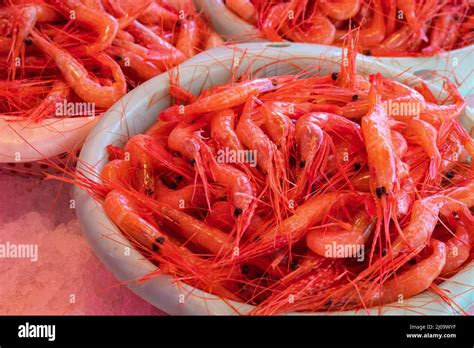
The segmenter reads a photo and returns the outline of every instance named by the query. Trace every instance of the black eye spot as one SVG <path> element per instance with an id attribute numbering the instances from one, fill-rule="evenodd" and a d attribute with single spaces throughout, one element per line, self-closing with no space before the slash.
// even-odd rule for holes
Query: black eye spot
<path id="1" fill-rule="evenodd" d="M 248 265 L 243 265 L 241 268 L 242 275 L 243 274 L 247 274 L 249 273 L 249 269 Z"/>
<path id="2" fill-rule="evenodd" d="M 453 171 L 451 170 L 450 170 L 446 172 L 446 176 L 448 179 L 452 179 L 455 175 Z"/>
<path id="3" fill-rule="evenodd" d="M 298 262 L 296 260 L 292 260 L 289 266 L 290 266 L 290 267 L 293 271 L 297 269 L 298 269 L 299 265 L 298 267 Z"/>
<path id="4" fill-rule="evenodd" d="M 144 190 L 144 193 L 145 195 L 151 197 L 149 196 L 153 196 L 154 192 L 154 190 L 150 188 L 148 188 Z"/>
<path id="5" fill-rule="evenodd" d="M 159 236 L 161 237 L 158 237 L 155 241 L 160 244 L 164 244 L 165 240 L 165 237 L 163 236 Z"/>
<path id="6" fill-rule="evenodd" d="M 28 37 L 24 39 L 24 43 L 27 45 L 32 45 L 33 42 L 31 38 L 29 37 Z"/>
<path id="7" fill-rule="evenodd" d="M 242 210 L 241 208 L 237 207 L 236 207 L 234 211 L 234 216 L 237 217 L 241 215 L 243 211 Z"/>
<path id="8" fill-rule="evenodd" d="M 382 256 L 384 256 L 388 253 L 387 252 L 385 248 L 383 249 L 382 250 L 382 254 L 381 252 Z"/>
<path id="9" fill-rule="evenodd" d="M 376 189 L 376 194 L 378 198 L 381 198 L 382 195 L 386 194 L 386 188 L 382 186 L 377 188 Z"/>
<path id="10" fill-rule="evenodd" d="M 195 166 L 193 165 L 197 162 L 193 159 L 192 158 L 189 162 L 191 166 Z"/>
<path id="11" fill-rule="evenodd" d="M 115 60 L 119 62 L 123 60 L 124 59 L 122 55 L 116 55 L 115 58 Z"/>
<path id="12" fill-rule="evenodd" d="M 296 161 L 294 157 L 290 157 L 289 160 L 290 164 L 292 167 L 296 165 Z"/>
<path id="13" fill-rule="evenodd" d="M 177 188 L 177 183 L 173 182 L 169 184 L 169 187 L 174 190 L 175 189 Z"/>
<path id="14" fill-rule="evenodd" d="M 364 49 L 362 53 L 365 55 L 370 56 L 372 55 L 372 53 L 370 49 L 366 49 L 365 51 Z"/>
<path id="15" fill-rule="evenodd" d="M 152 250 L 153 252 L 157 252 L 161 249 L 160 248 L 156 243 L 153 243 L 152 246 Z"/>
<path id="16" fill-rule="evenodd" d="M 179 175 L 175 177 L 175 180 L 178 182 L 180 182 L 185 178 L 181 175 Z"/>
<path id="17" fill-rule="evenodd" d="M 299 163 L 299 167 L 302 168 L 304 168 L 306 163 L 305 160 L 301 160 Z"/>
<path id="18" fill-rule="evenodd" d="M 359 99 L 359 97 L 357 94 L 352 96 L 352 100 L 355 101 Z"/>
<path id="19" fill-rule="evenodd" d="M 333 72 L 331 75 L 332 80 L 334 80 L 334 81 L 338 79 L 339 75 L 337 72 Z"/>
<path id="20" fill-rule="evenodd" d="M 354 163 L 354 170 L 358 171 L 359 170 L 361 169 L 361 164 L 359 162 L 355 162 L 357 163 Z"/>

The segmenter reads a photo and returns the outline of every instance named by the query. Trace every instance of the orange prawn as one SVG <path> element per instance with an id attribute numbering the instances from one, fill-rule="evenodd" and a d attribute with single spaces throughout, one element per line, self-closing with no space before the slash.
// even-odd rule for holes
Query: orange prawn
<path id="1" fill-rule="evenodd" d="M 125 78 L 120 68 L 108 55 L 101 53 L 96 56 L 97 60 L 106 66 L 110 68 L 114 82 L 110 85 L 106 86 L 102 85 L 90 78 L 88 73 L 82 64 L 71 55 L 43 37 L 42 35 L 33 31 L 31 34 L 34 44 L 38 46 L 42 51 L 54 61 L 68 84 L 74 91 L 77 95 L 87 102 L 93 102 L 97 107 L 108 108 L 126 93 L 126 83 Z"/>

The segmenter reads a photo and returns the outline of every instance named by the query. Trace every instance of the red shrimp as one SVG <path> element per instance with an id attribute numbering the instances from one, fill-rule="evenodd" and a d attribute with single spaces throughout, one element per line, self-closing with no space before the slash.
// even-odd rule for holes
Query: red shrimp
<path id="1" fill-rule="evenodd" d="M 229 164 L 217 162 L 211 151 L 208 147 L 204 147 L 202 152 L 206 165 L 213 180 L 225 187 L 228 191 L 227 198 L 230 203 L 232 216 L 236 221 L 236 245 L 238 246 L 241 238 L 250 223 L 256 208 L 255 201 L 256 189 L 250 178 L 243 172 Z"/>
<path id="2" fill-rule="evenodd" d="M 326 0 L 318 3 L 319 7 L 324 14 L 334 19 L 339 20 L 345 20 L 351 18 L 356 15 L 359 11 L 360 7 L 360 0 Z"/>
<path id="3" fill-rule="evenodd" d="M 441 155 L 438 148 L 437 144 L 437 140 L 438 132 L 433 126 L 426 122 L 422 120 L 414 118 L 409 122 L 407 132 L 408 130 L 408 138 L 420 145 L 424 150 L 430 158 L 429 176 L 431 180 L 435 180 L 438 176 L 441 164 Z"/>
<path id="4" fill-rule="evenodd" d="M 231 109 L 227 109 L 215 113 L 211 120 L 211 138 L 215 140 L 219 144 L 220 148 L 227 148 L 236 151 L 244 150 L 240 140 L 235 132 L 235 112 Z"/>
<path id="5" fill-rule="evenodd" d="M 96 55 L 96 60 L 110 68 L 114 82 L 110 85 L 102 85 L 91 79 L 83 65 L 68 53 L 47 40 L 41 35 L 33 31 L 31 34 L 34 44 L 38 46 L 46 55 L 53 59 L 68 84 L 74 91 L 77 95 L 87 102 L 93 102 L 97 107 L 108 108 L 126 93 L 126 81 L 120 68 L 108 55 L 101 53 Z"/>
<path id="6" fill-rule="evenodd" d="M 205 192 L 206 200 L 209 208 L 211 207 L 207 176 L 201 153 L 204 144 L 201 137 L 201 124 L 189 125 L 180 122 L 170 133 L 168 139 L 168 144 L 169 148 L 180 153 L 188 159 L 189 159 L 191 164 L 196 168 L 196 172 L 201 179 Z"/>
<path id="7" fill-rule="evenodd" d="M 240 17 L 251 24 L 257 24 L 257 13 L 255 7 L 250 0 L 227 0 L 226 3 L 227 7 L 234 12 Z"/>
<path id="8" fill-rule="evenodd" d="M 242 104 L 252 95 L 273 90 L 277 88 L 286 81 L 293 78 L 289 77 L 262 78 L 229 85 L 227 89 L 200 98 L 193 103 L 185 106 L 181 106 L 175 105 L 161 112 L 159 118 L 165 121 L 177 119 L 185 119 L 190 122 L 203 113 L 228 109 Z"/>
<path id="9" fill-rule="evenodd" d="M 440 274 L 446 263 L 446 245 L 439 241 L 432 239 L 431 243 L 433 251 L 429 257 L 419 262 L 407 270 L 384 282 L 380 287 L 374 286 L 374 290 L 365 292 L 362 296 L 362 300 L 364 304 L 369 306 L 378 305 L 395 302 L 400 299 L 405 299 L 422 292 L 427 289 Z"/>
<path id="10" fill-rule="evenodd" d="M 373 16 L 372 20 L 361 28 L 359 36 L 360 42 L 364 47 L 370 47 L 378 44 L 384 40 L 386 28 L 385 27 L 385 20 L 381 0 L 374 0 L 373 3 L 374 7 L 373 12 Z"/>
<path id="11" fill-rule="evenodd" d="M 472 227 L 468 227 L 463 225 L 459 223 L 457 227 L 454 236 L 446 242 L 446 263 L 440 275 L 444 276 L 449 274 L 456 270 L 469 258 L 471 246 L 471 241 L 470 234 L 468 231 L 468 229 L 472 231 Z"/>

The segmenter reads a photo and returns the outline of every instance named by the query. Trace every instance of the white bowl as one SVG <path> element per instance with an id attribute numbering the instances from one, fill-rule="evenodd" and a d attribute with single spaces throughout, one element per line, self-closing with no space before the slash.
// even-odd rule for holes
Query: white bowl
<path id="1" fill-rule="evenodd" d="M 125 283 L 137 294 L 157 307 L 170 314 L 231 314 L 247 312 L 253 307 L 233 302 L 233 308 L 217 297 L 185 285 L 176 286 L 170 276 L 159 276 L 142 283 L 134 281 L 154 271 L 156 267 L 136 251 L 106 215 L 100 204 L 92 199 L 88 194 L 78 188 L 75 193 L 77 215 L 87 238 L 98 256 L 120 281 Z M 236 62 L 235 58 L 241 58 L 239 72 L 246 71 L 249 66 L 252 71 L 259 69 L 259 76 L 287 73 L 320 66 L 321 73 L 339 70 L 338 63 L 341 58 L 340 49 L 326 46 L 289 43 L 281 45 L 265 43 L 250 43 L 229 47 L 223 47 L 205 52 L 178 66 L 181 85 L 196 93 L 203 87 L 222 84 L 228 81 L 230 67 Z M 89 135 L 83 147 L 77 169 L 92 180 L 99 180 L 90 171 L 98 173 L 107 162 L 106 144 L 123 145 L 130 136 L 143 132 L 155 122 L 159 111 L 170 105 L 168 74 L 163 74 L 148 81 L 125 96 L 111 108 Z M 333 313 L 334 314 L 388 314 L 392 315 L 415 314 L 453 314 L 457 312 L 445 304 L 430 291 L 424 293 L 406 300 L 403 304 L 394 304 L 365 311 L 352 311 Z M 473 293 L 468 291 L 474 286 L 474 262 L 439 287 L 449 291 L 451 297 L 455 299 L 462 308 L 467 308 L 473 300 Z M 360 56 L 357 61 L 358 71 L 363 74 L 380 72 L 386 76 L 410 83 L 418 81 L 416 77 L 381 64 L 372 58 Z M 187 297 L 184 303 L 180 303 L 180 293 Z M 267 66 L 273 63 L 278 59 L 280 63 Z M 192 291 L 192 296 L 187 296 Z"/>
<path id="2" fill-rule="evenodd" d="M 0 118 L 0 163 L 31 162 L 55 156 L 64 153 L 70 153 L 79 148 L 82 143 L 91 129 L 97 124 L 98 118 L 80 117 L 72 117 L 70 118 L 50 118 L 40 122 L 16 121 L 7 120 Z"/>

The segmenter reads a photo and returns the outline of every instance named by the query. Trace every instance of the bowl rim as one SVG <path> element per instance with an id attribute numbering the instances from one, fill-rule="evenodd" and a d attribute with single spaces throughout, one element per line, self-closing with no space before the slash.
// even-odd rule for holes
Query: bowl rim
<path id="1" fill-rule="evenodd" d="M 188 314 L 210 315 L 244 314 L 254 307 L 246 304 L 223 300 L 218 297 L 184 284 L 177 286 L 169 275 L 161 275 L 142 283 L 133 281 L 157 269 L 155 265 L 145 259 L 128 241 L 106 215 L 101 205 L 83 190 L 76 186 L 74 194 L 77 215 L 82 229 L 97 256 L 118 279 L 127 283 L 128 287 L 138 295 L 169 314 Z M 144 131 L 154 122 L 156 113 L 153 108 L 160 110 L 169 103 L 167 90 L 169 74 L 164 73 L 146 82 L 130 92 L 110 108 L 86 139 L 78 161 L 76 173 L 94 181 L 100 181 L 90 170 L 99 172 L 107 161 L 105 157 L 105 145 L 122 142 L 123 136 L 130 136 Z M 282 54 L 289 54 L 292 58 L 319 59 L 322 55 L 336 62 L 341 59 L 341 49 L 320 45 L 293 43 L 280 47 L 276 47 L 267 42 L 257 42 L 217 48 L 200 54 L 172 69 L 180 72 L 181 84 L 186 72 L 194 71 L 204 65 L 209 73 L 221 65 L 211 63 L 217 60 L 234 59 L 235 48 L 249 55 L 260 56 L 262 52 L 275 58 L 281 58 Z M 426 291 L 405 301 L 403 307 L 392 304 L 366 310 L 355 310 L 338 312 L 288 313 L 302 315 L 372 315 L 376 314 L 393 315 L 407 315 L 420 314 L 406 308 L 412 305 L 425 314 L 457 314 L 444 303 L 434 301 L 434 294 Z M 467 303 L 473 301 L 473 293 L 466 295 L 466 286 L 458 284 L 470 280 L 468 287 L 474 286 L 474 261 L 440 286 L 460 295 L 460 301 Z M 417 77 L 406 72 L 401 72 L 370 57 L 358 56 L 357 66 L 376 67 L 403 80 L 420 81 Z M 183 288 L 186 293 L 192 292 L 195 296 L 188 296 L 183 304 L 176 302 L 178 295 L 183 294 Z M 434 86 L 436 91 L 440 91 L 439 87 Z M 128 249 L 128 256 L 123 252 Z M 147 117 L 146 112 L 153 114 Z"/>

